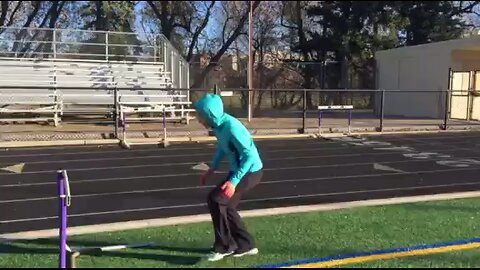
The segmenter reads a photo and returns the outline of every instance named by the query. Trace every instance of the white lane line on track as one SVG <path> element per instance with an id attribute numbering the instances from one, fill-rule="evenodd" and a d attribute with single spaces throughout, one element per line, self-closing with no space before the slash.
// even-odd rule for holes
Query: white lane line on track
<path id="1" fill-rule="evenodd" d="M 131 153 L 154 152 L 171 152 L 187 150 L 196 150 L 215 149 L 216 146 L 206 145 L 201 147 L 189 147 L 187 148 L 181 147 L 159 148 L 140 149 L 136 149 L 124 150 L 119 148 L 116 150 L 108 151 L 93 151 L 89 152 L 84 151 L 66 152 L 51 153 L 27 154 L 22 154 L 14 155 L 16 154 L 8 155 L 0 155 L 0 158 L 23 157 L 40 157 L 51 156 L 74 155 L 85 155 L 100 154 L 123 153 Z M 300 143 L 303 145 L 330 145 L 333 143 L 330 141 L 324 141 L 315 139 L 315 141 L 306 143 L 304 142 Z M 277 146 L 277 145 L 265 145 L 261 144 L 257 144 L 258 148 Z M 279 146 L 282 146 L 286 143 L 278 143 L 278 147 Z M 0 151 L 0 153 L 6 152 L 8 151 Z"/>
<path id="2" fill-rule="evenodd" d="M 394 191 L 403 191 L 434 188 L 453 187 L 465 186 L 480 185 L 480 182 L 471 182 L 469 183 L 455 184 L 435 185 L 412 187 L 369 190 L 364 190 L 344 192 L 326 193 L 312 194 L 289 196 L 244 200 L 243 203 L 255 202 L 274 201 L 290 199 L 297 199 L 317 197 L 327 196 L 346 195 L 369 193 L 374 193 Z M 103 215 L 120 214 L 138 212 L 152 211 L 183 208 L 206 207 L 205 202 L 200 204 L 177 205 L 171 206 L 164 206 L 148 208 L 129 209 L 100 212 L 95 212 L 79 214 L 72 214 L 68 216 L 70 218 L 96 216 Z M 31 218 L 11 220 L 0 221 L 0 224 L 7 224 L 23 222 L 42 221 L 56 219 L 58 219 L 58 216 L 49 217 Z"/>
<path id="3" fill-rule="evenodd" d="M 63 163 L 76 162 L 76 163 L 81 162 L 107 161 L 126 160 L 149 159 L 161 158 L 165 159 L 177 157 L 203 156 L 210 156 L 214 153 L 208 152 L 204 153 L 191 154 L 169 155 L 162 155 L 140 156 L 117 157 L 109 158 L 103 158 L 81 159 L 66 159 L 56 160 L 34 161 L 30 162 L 26 161 L 29 165 L 36 164 Z M 334 150 L 339 150 L 349 148 L 347 147 L 329 147 L 325 148 L 314 148 L 296 149 L 276 150 L 262 151 L 266 153 L 288 152 L 292 152 L 313 151 L 317 150 L 322 149 L 322 151 L 329 150 L 327 151 Z M 11 162 L 8 163 L 11 164 Z"/>
<path id="4" fill-rule="evenodd" d="M 403 152 L 397 151 L 383 151 L 381 152 L 371 152 L 351 154 L 344 154 L 328 155 L 314 156 L 317 158 L 326 158 L 343 157 L 366 156 L 386 155 L 391 154 L 400 154 Z M 157 164 L 150 164 L 148 165 L 142 165 L 122 166 L 100 167 L 94 167 L 78 169 L 67 169 L 70 171 L 87 171 L 98 170 L 121 169 L 144 168 L 161 166 Z M 315 151 L 320 152 L 325 149 L 320 148 L 318 149 L 302 149 L 281 151 L 277 150 L 269 151 L 269 153 L 287 152 L 310 152 Z M 29 171 L 23 172 L 20 174 L 28 174 L 51 173 L 55 170 L 44 170 L 42 171 Z M 185 157 L 202 156 L 209 157 L 212 155 L 210 154 L 196 154 L 182 155 L 180 156 Z M 447 149 L 445 150 L 435 149 L 444 153 L 460 151 L 456 149 Z M 0 176 L 5 175 L 11 175 L 8 173 L 0 173 Z M 299 159 L 303 157 L 301 157 L 294 157 Z"/>
<path id="5" fill-rule="evenodd" d="M 412 172 L 397 172 L 378 174 L 371 174 L 343 176 L 325 177 L 310 178 L 296 179 L 292 179 L 269 181 L 265 181 L 259 184 L 273 184 L 292 183 L 299 182 L 322 181 L 326 181 L 344 179 L 355 179 L 365 177 L 378 177 L 398 175 L 426 174 L 433 173 L 459 171 L 459 172 L 476 170 L 480 170 L 480 168 L 470 168 L 466 169 L 455 169 L 433 170 L 428 170 Z M 159 189 L 140 190 L 134 191 L 128 191 L 105 193 L 98 193 L 78 195 L 73 195 L 72 198 L 85 198 L 101 196 L 126 195 L 127 194 L 140 194 L 160 192 L 173 191 L 179 191 L 199 189 L 212 188 L 216 186 L 192 186 L 190 187 L 167 188 Z M 55 200 L 59 198 L 55 196 L 55 197 L 28 198 L 22 199 L 8 200 L 0 201 L 0 204 L 17 203 L 21 203 L 34 201 Z"/>
<path id="6" fill-rule="evenodd" d="M 150 179 L 161 178 L 168 178 L 188 176 L 196 176 L 202 174 L 197 172 L 198 173 L 175 174 L 171 174 L 149 175 L 145 176 L 125 177 L 103 178 L 92 179 L 76 180 L 72 179 L 71 183 L 72 185 L 79 184 L 90 183 L 109 182 L 113 181 L 134 180 Z M 364 162 L 362 163 L 344 163 L 338 164 L 318 165 L 312 166 L 290 167 L 269 168 L 265 168 L 264 171 L 291 170 L 300 168 L 304 169 L 313 168 L 319 168 L 340 167 L 353 166 L 370 165 L 375 162 Z M 24 187 L 35 186 L 51 185 L 55 185 L 58 183 L 55 181 L 49 181 L 51 182 L 30 183 L 12 184 L 0 185 L 0 188 Z M 379 162 L 382 164 L 389 164 L 394 165 L 396 164 L 409 163 L 434 162 L 443 159 L 437 159 L 433 158 L 430 160 L 411 160 L 400 157 L 403 160 L 383 162 Z M 326 156 L 311 156 L 307 157 L 298 157 L 286 158 L 270 159 L 270 161 L 288 160 L 307 159 L 313 159 L 322 157 Z M 187 165 L 197 164 L 195 163 L 189 163 Z M 474 157 L 463 157 L 466 158 L 476 158 Z M 168 164 L 164 166 L 171 166 L 171 164 Z M 355 155 L 358 156 L 364 156 L 362 155 Z M 155 166 L 153 165 L 146 165 L 149 166 Z M 68 170 L 71 171 L 76 171 L 74 170 Z M 81 169 L 82 171 L 85 169 Z M 50 171 L 47 172 L 51 173 Z"/>

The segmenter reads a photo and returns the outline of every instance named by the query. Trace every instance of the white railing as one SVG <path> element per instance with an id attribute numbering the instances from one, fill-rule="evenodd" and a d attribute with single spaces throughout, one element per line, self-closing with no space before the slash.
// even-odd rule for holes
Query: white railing
<path id="1" fill-rule="evenodd" d="M 161 34 L 117 32 L 111 31 L 98 31 L 70 29 L 30 28 L 0 27 L 0 60 L 9 59 L 52 59 L 60 61 L 76 61 L 118 63 L 130 63 L 162 65 L 165 72 L 169 72 L 174 88 L 189 88 L 189 64 L 172 45 L 165 36 Z"/>

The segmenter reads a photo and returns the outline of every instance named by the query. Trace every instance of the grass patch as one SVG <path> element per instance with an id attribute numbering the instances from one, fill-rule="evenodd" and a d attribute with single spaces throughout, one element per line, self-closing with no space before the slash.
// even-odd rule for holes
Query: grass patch
<path id="1" fill-rule="evenodd" d="M 147 267 L 245 267 L 279 263 L 295 260 L 314 258 L 367 251 L 473 238 L 478 236 L 480 216 L 480 199 L 464 199 L 459 200 L 428 202 L 387 206 L 367 207 L 327 212 L 318 212 L 246 219 L 247 226 L 254 235 L 261 253 L 257 256 L 244 258 L 228 258 L 215 264 L 204 261 L 202 257 L 209 249 L 213 241 L 212 224 L 206 223 L 174 226 L 69 237 L 69 244 L 73 246 L 97 246 L 145 242 L 154 242 L 155 246 L 151 247 L 112 252 L 106 252 L 101 256 L 81 256 L 78 261 L 78 267 L 116 267 L 120 268 Z M 0 244 L 0 267 L 57 267 L 58 251 L 57 240 L 50 239 Z M 477 265 L 480 261 L 479 250 L 474 250 L 419 257 L 387 260 L 356 265 L 347 265 L 346 267 L 465 267 Z"/>

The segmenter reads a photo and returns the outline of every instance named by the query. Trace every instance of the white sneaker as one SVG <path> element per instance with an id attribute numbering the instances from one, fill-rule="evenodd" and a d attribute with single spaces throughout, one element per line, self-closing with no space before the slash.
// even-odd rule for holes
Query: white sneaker
<path id="1" fill-rule="evenodd" d="M 260 251 L 256 248 L 254 248 L 250 250 L 242 253 L 236 253 L 232 256 L 239 258 L 237 257 L 242 257 L 248 255 L 257 255 L 259 252 Z"/>
<path id="2" fill-rule="evenodd" d="M 207 260 L 211 262 L 219 261 L 228 256 L 232 255 L 235 252 L 231 251 L 233 252 L 223 253 L 213 252 L 207 255 Z"/>

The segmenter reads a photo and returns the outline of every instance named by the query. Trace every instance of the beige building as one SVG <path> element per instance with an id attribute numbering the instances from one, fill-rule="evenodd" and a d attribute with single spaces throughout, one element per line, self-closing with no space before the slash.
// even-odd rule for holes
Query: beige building
<path id="1" fill-rule="evenodd" d="M 401 90 L 405 93 L 386 93 L 385 98 L 385 115 L 392 115 L 427 118 L 444 118 L 446 93 L 434 92 L 447 90 L 462 91 L 450 93 L 448 110 L 450 118 L 459 119 L 480 120 L 480 97 L 477 97 L 480 89 L 480 36 L 472 36 L 468 38 L 399 48 L 377 52 L 375 56 L 377 63 L 377 88 L 385 90 Z"/>

